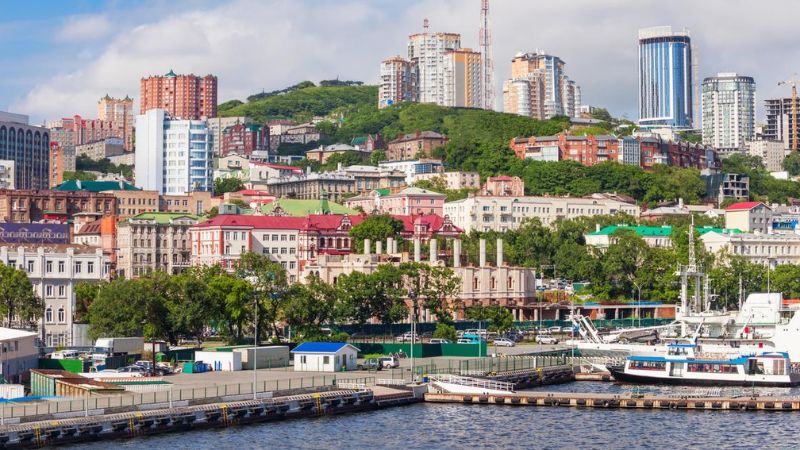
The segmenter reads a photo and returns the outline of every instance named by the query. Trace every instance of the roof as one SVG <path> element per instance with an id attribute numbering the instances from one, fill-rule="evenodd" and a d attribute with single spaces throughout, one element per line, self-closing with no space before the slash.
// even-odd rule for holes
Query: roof
<path id="1" fill-rule="evenodd" d="M 84 224 L 81 228 L 75 235 L 90 235 L 101 234 L 101 226 L 102 220 L 99 219 L 94 221 Z"/>
<path id="2" fill-rule="evenodd" d="M 392 195 L 392 196 L 396 197 L 401 196 L 412 196 L 423 195 L 437 197 L 445 198 L 447 196 L 438 192 L 433 191 L 415 187 L 408 187 L 397 193 Z"/>
<path id="3" fill-rule="evenodd" d="M 194 220 L 199 220 L 199 216 L 186 213 L 155 212 L 145 212 L 132 217 L 128 220 L 149 220 L 154 221 L 158 224 L 167 225 L 176 219 L 185 217 Z"/>
<path id="4" fill-rule="evenodd" d="M 390 190 L 389 188 L 378 188 L 371 191 L 378 194 L 378 196 L 385 196 L 389 195 L 391 191 Z"/>
<path id="5" fill-rule="evenodd" d="M 290 353 L 335 353 L 348 346 L 358 351 L 361 350 L 351 344 L 340 342 L 304 342 L 293 349 Z"/>
<path id="6" fill-rule="evenodd" d="M 57 191 L 77 191 L 84 190 L 92 192 L 98 192 L 116 190 L 120 190 L 137 191 L 142 190 L 135 186 L 122 181 L 87 181 L 72 180 L 61 183 L 53 189 Z"/>
<path id="7" fill-rule="evenodd" d="M 303 217 L 321 212 L 321 200 L 281 199 L 264 205 L 260 208 L 264 214 L 271 214 L 277 204 L 284 212 L 290 216 Z M 328 207 L 331 214 L 342 214 L 355 215 L 359 214 L 357 210 L 350 209 L 340 204 L 328 201 Z"/>
<path id="8" fill-rule="evenodd" d="M 697 227 L 695 228 L 699 235 L 701 236 L 710 232 L 713 232 L 723 234 L 739 234 L 743 232 L 737 228 L 723 228 L 717 227 L 705 226 L 703 227 Z"/>
<path id="9" fill-rule="evenodd" d="M 741 202 L 732 204 L 725 209 L 725 211 L 734 211 L 751 210 L 761 205 L 767 206 L 761 202 L 757 202 L 753 201 L 754 202 Z"/>
<path id="10" fill-rule="evenodd" d="M 0 328 L 0 340 L 17 339 L 25 337 L 36 336 L 39 334 L 23 330 L 1 327 Z"/>
<path id="11" fill-rule="evenodd" d="M 621 230 L 630 230 L 636 233 L 637 235 L 645 237 L 658 236 L 670 236 L 673 228 L 670 226 L 655 227 L 649 226 L 640 226 L 618 225 L 613 226 L 608 226 L 598 231 L 588 233 L 588 235 L 612 235 Z"/>
<path id="12" fill-rule="evenodd" d="M 272 194 L 266 191 L 263 191 L 251 189 L 244 189 L 239 191 L 235 193 L 245 196 L 273 196 Z"/>
<path id="13" fill-rule="evenodd" d="M 446 139 L 446 136 L 433 131 L 423 131 L 421 132 L 406 134 L 390 142 L 391 143 L 398 143 L 407 141 L 411 141 L 419 139 Z"/>

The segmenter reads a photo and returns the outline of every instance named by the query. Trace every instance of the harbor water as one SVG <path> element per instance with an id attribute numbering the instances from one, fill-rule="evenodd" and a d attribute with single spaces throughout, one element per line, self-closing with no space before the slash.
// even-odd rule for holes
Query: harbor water
<path id="1" fill-rule="evenodd" d="M 269 423 L 213 430 L 194 431 L 117 441 L 112 446 L 128 449 L 257 449 L 264 448 L 299 449 L 384 449 L 545 448 L 559 449 L 660 448 L 798 448 L 796 425 L 800 419 L 796 413 L 601 409 L 585 409 L 554 407 L 520 407 L 489 405 L 427 404 L 423 403 L 371 412 Z M 594 382 L 583 382 L 542 388 L 547 391 L 631 393 L 633 386 Z M 642 394 L 693 395 L 697 388 L 641 387 Z M 759 393 L 800 396 L 799 389 L 760 389 Z M 80 448 L 99 449 L 111 448 L 112 442 L 99 442 L 91 444 L 82 444 Z M 723 394 L 734 393 L 724 389 Z"/>

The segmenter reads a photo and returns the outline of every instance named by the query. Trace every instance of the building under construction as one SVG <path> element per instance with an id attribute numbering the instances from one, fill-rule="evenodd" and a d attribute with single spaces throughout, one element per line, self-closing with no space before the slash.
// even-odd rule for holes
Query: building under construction
<path id="1" fill-rule="evenodd" d="M 785 149 L 797 149 L 800 138 L 800 133 L 793 122 L 792 105 L 792 98 L 765 99 L 766 125 L 763 130 L 763 138 L 767 140 L 783 141 Z M 800 108 L 800 100 L 795 100 L 796 105 Z M 793 134 L 791 130 L 795 130 Z"/>

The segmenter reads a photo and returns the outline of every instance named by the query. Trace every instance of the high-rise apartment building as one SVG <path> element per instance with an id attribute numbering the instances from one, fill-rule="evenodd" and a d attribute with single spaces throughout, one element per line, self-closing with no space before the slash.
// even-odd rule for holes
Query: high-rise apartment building
<path id="1" fill-rule="evenodd" d="M 566 115 L 574 118 L 580 114 L 580 89 L 575 82 L 569 79 L 564 70 L 565 63 L 559 57 L 547 54 L 540 49 L 533 53 L 518 53 L 512 60 L 512 77 L 504 82 L 503 89 L 505 112 L 533 117 L 541 120 L 550 118 L 557 115 Z"/>
<path id="2" fill-rule="evenodd" d="M 198 120 L 172 120 L 164 109 L 152 109 L 136 117 L 136 160 L 135 169 L 136 185 L 145 190 L 155 190 L 163 194 L 184 194 L 195 191 L 210 191 L 212 187 L 212 152 L 207 122 Z"/>
<path id="3" fill-rule="evenodd" d="M 47 122 L 47 127 L 51 133 L 51 141 L 56 143 L 74 153 L 76 146 L 107 139 L 113 137 L 120 137 L 123 132 L 114 122 L 108 120 L 94 119 L 85 119 L 78 115 L 51 121 Z"/>
<path id="4" fill-rule="evenodd" d="M 716 76 L 705 78 L 702 85 L 702 135 L 704 144 L 713 146 L 719 152 L 723 154 L 740 151 L 744 153 L 746 142 L 754 139 L 755 131 L 755 83 L 752 77 L 739 75 L 735 73 L 720 73 Z"/>
<path id="5" fill-rule="evenodd" d="M 447 90 L 449 85 L 446 73 L 446 59 L 448 53 L 461 48 L 461 35 L 456 33 L 427 32 L 409 35 L 408 50 L 408 58 L 417 68 L 417 81 L 418 101 L 424 103 L 433 103 L 446 106 L 448 95 Z"/>
<path id="6" fill-rule="evenodd" d="M 76 158 L 75 147 L 64 147 L 59 145 L 55 142 L 51 142 L 50 153 L 49 176 L 49 184 L 50 188 L 54 188 L 64 182 L 64 171 L 76 171 Z"/>
<path id="7" fill-rule="evenodd" d="M 47 128 L 32 126 L 28 124 L 28 117 L 24 115 L 0 112 L 0 160 L 9 160 L 14 161 L 14 179 L 16 189 L 47 189 L 49 185 L 49 169 L 50 133 Z"/>
<path id="8" fill-rule="evenodd" d="M 379 108 L 387 107 L 400 102 L 413 102 L 417 100 L 417 85 L 416 80 L 417 74 L 416 65 L 406 59 L 399 56 L 395 56 L 381 62 L 378 101 Z"/>
<path id="9" fill-rule="evenodd" d="M 447 52 L 444 60 L 445 66 L 446 96 L 444 106 L 480 108 L 484 107 L 482 67 L 482 53 L 468 48 L 463 48 Z"/>
<path id="10" fill-rule="evenodd" d="M 692 79 L 692 54 L 691 41 L 688 30 L 673 31 L 671 25 L 639 29 L 639 126 L 658 127 L 693 128 L 692 102 Z"/>
<path id="11" fill-rule="evenodd" d="M 800 127 L 795 130 L 792 119 L 792 103 L 791 98 L 779 98 L 775 99 L 765 99 L 766 124 L 763 130 L 763 139 L 768 140 L 779 141 L 783 142 L 785 149 L 800 148 L 800 145 L 792 146 L 796 142 L 800 142 Z M 797 108 L 800 112 L 800 98 L 797 99 Z M 792 137 L 792 130 L 798 131 Z"/>
<path id="12" fill-rule="evenodd" d="M 118 131 L 117 137 L 123 139 L 123 148 L 127 151 L 133 151 L 133 125 L 134 121 L 133 104 L 133 100 L 127 96 L 123 99 L 112 98 L 108 94 L 99 100 L 98 105 L 98 118 L 100 121 L 111 122 Z"/>
<path id="13" fill-rule="evenodd" d="M 140 102 L 141 100 L 140 114 L 144 114 L 153 109 L 164 109 L 172 118 L 186 120 L 196 120 L 217 117 L 217 76 L 209 75 L 199 77 L 192 74 L 188 75 L 177 75 L 172 70 L 163 76 L 152 76 L 141 79 Z"/>

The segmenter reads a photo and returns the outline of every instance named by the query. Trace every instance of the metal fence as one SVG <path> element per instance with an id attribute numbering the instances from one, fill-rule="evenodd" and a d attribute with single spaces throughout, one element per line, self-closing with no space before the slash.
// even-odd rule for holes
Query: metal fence
<path id="1" fill-rule="evenodd" d="M 468 376 L 476 376 L 491 373 L 498 373 L 563 365 L 568 364 L 568 357 L 564 355 L 544 355 L 542 356 L 523 356 L 491 357 L 461 360 L 450 360 L 415 366 L 414 371 L 415 376 L 419 377 L 429 374 L 441 373 Z"/>
<path id="2" fill-rule="evenodd" d="M 114 395 L 91 395 L 78 399 L 19 401 L 7 400 L 0 403 L 0 426 L 7 419 L 29 416 L 50 415 L 83 412 L 85 416 L 98 413 L 94 410 L 134 406 L 172 407 L 175 402 L 202 400 L 211 400 L 216 398 L 241 395 L 253 395 L 253 382 L 177 388 L 172 385 L 159 385 L 154 391 L 129 393 Z M 269 397 L 268 393 L 286 390 L 344 385 L 375 386 L 375 377 L 342 377 L 334 375 L 317 376 L 272 380 L 261 380 L 257 382 L 256 391 L 258 396 Z"/>

